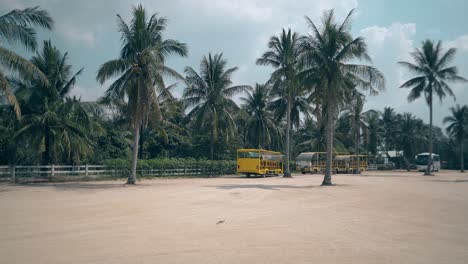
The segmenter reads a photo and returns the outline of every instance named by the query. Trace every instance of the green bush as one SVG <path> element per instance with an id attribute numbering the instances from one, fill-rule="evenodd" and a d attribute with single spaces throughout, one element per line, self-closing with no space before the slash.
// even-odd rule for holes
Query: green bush
<path id="1" fill-rule="evenodd" d="M 217 160 L 213 161 L 207 160 L 202 160 L 175 158 L 173 159 L 160 159 L 138 160 L 137 169 L 137 175 L 145 177 L 184 176 L 214 176 L 236 174 L 236 160 Z M 120 175 L 124 177 L 130 173 L 131 161 L 126 159 L 113 159 L 104 161 L 104 165 L 110 170 L 113 170 L 113 174 Z"/>

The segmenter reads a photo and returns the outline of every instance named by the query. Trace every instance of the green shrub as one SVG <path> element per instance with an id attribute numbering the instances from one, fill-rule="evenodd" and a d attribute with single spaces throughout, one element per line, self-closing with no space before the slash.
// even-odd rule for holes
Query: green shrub
<path id="1" fill-rule="evenodd" d="M 138 176 L 151 177 L 176 176 L 215 176 L 232 174 L 236 174 L 236 160 L 217 160 L 213 161 L 207 160 L 202 160 L 175 158 L 173 159 L 160 159 L 138 160 L 137 169 Z M 131 161 L 126 159 L 113 159 L 104 161 L 104 164 L 109 170 L 113 170 L 113 174 L 125 176 L 129 174 L 130 172 Z"/>

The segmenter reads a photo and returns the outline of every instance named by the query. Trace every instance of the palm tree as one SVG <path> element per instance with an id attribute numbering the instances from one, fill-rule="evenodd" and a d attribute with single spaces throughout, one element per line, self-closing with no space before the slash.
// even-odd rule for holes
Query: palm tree
<path id="1" fill-rule="evenodd" d="M 414 117 L 411 113 L 404 113 L 401 117 L 401 115 L 396 116 L 395 120 L 397 120 L 396 136 L 394 140 L 397 140 L 398 144 L 397 143 L 395 147 L 398 149 L 403 150 L 405 161 L 407 167 L 409 170 L 409 161 L 414 157 L 415 153 L 415 149 L 419 142 L 424 142 L 425 140 L 424 135 L 418 130 L 422 122 L 418 119 Z"/>
<path id="2" fill-rule="evenodd" d="M 273 73 L 269 82 L 281 88 L 279 93 L 286 102 L 281 104 L 286 105 L 286 128 L 285 151 L 285 164 L 284 177 L 291 177 L 290 166 L 290 142 L 292 122 L 291 117 L 292 108 L 298 95 L 298 94 L 303 86 L 301 85 L 298 77 L 299 69 L 298 59 L 302 51 L 302 44 L 304 37 L 299 35 L 298 33 L 292 33 L 290 28 L 287 32 L 284 28 L 279 36 L 272 36 L 270 39 L 268 44 L 269 50 L 256 60 L 258 65 L 268 65 L 273 67 L 276 69 Z"/>
<path id="3" fill-rule="evenodd" d="M 255 89 L 248 89 L 246 97 L 242 97 L 240 100 L 244 103 L 243 108 L 248 115 L 245 125 L 245 130 L 246 138 L 250 143 L 253 146 L 257 148 L 264 148 L 270 146 L 273 141 L 277 141 L 282 132 L 280 126 L 277 125 L 272 113 L 268 109 L 270 102 L 270 94 L 271 90 L 268 86 L 260 84 L 256 84 Z"/>
<path id="4" fill-rule="evenodd" d="M 25 137 L 32 142 L 36 142 L 39 146 L 43 145 L 43 164 L 50 164 L 54 161 L 55 153 L 65 153 L 68 160 L 79 164 L 80 157 L 92 154 L 92 146 L 91 137 L 98 135 L 102 129 L 93 118 L 93 114 L 100 110 L 94 103 L 84 102 L 76 98 L 69 98 L 69 94 L 83 70 L 83 68 L 72 74 L 72 67 L 68 62 L 68 53 L 62 54 L 50 41 L 44 41 L 43 49 L 31 58 L 31 62 L 47 79 L 47 85 L 38 77 L 28 80 L 20 80 L 12 78 L 10 82 L 16 87 L 16 96 L 21 104 L 21 108 L 24 115 L 24 119 L 21 124 L 20 130 L 16 133 L 16 137 Z"/>
<path id="5" fill-rule="evenodd" d="M 453 93 L 448 84 L 450 82 L 465 82 L 466 80 L 458 75 L 458 69 L 454 66 L 449 66 L 455 56 L 456 52 L 456 48 L 451 48 L 444 52 L 442 48 L 442 44 L 439 40 L 436 45 L 432 40 L 424 40 L 421 49 L 416 49 L 410 54 L 415 63 L 407 62 L 399 62 L 400 65 L 416 76 L 402 84 L 399 88 L 409 88 L 411 90 L 408 96 L 408 101 L 411 102 L 424 95 L 429 108 L 429 117 L 430 121 L 429 130 L 429 156 L 427 169 L 424 175 L 431 175 L 431 170 L 433 147 L 433 117 L 433 95 L 439 96 L 440 102 L 447 94 L 455 98 Z"/>
<path id="6" fill-rule="evenodd" d="M 5 69 L 18 74 L 22 77 L 28 79 L 36 76 L 45 84 L 47 81 L 46 77 L 29 61 L 23 58 L 14 52 L 4 48 L 1 44 L 2 40 L 12 45 L 19 43 L 31 51 L 35 51 L 37 46 L 36 33 L 32 26 L 37 26 L 46 29 L 52 29 L 53 25 L 53 21 L 47 11 L 43 10 L 37 7 L 27 8 L 20 10 L 16 9 L 0 17 L 0 92 L 5 94 L 7 100 L 14 110 L 17 118 L 21 118 L 21 111 L 20 107 L 4 72 Z"/>
<path id="7" fill-rule="evenodd" d="M 138 155 L 138 147 L 141 126 L 148 124 L 149 120 L 154 124 L 160 124 L 162 120 L 161 110 L 159 106 L 157 93 L 166 88 L 164 77 L 172 77 L 178 79 L 184 79 L 176 71 L 166 66 L 165 61 L 167 56 L 175 54 L 183 57 L 187 56 L 188 50 L 186 44 L 170 39 L 164 39 L 163 34 L 166 28 L 167 20 L 154 14 L 149 17 L 141 4 L 133 8 L 133 16 L 129 25 L 117 14 L 117 22 L 123 45 L 118 59 L 111 60 L 103 64 L 98 70 L 97 79 L 101 84 L 115 76 L 119 76 L 109 87 L 104 95 L 105 101 L 112 102 L 125 100 L 130 118 L 130 124 L 133 129 L 133 143 L 131 173 L 127 179 L 127 184 L 136 184 L 136 170 Z"/>
<path id="8" fill-rule="evenodd" d="M 320 152 L 326 152 L 326 145 L 327 141 L 326 136 L 326 125 L 322 122 L 320 123 L 309 117 L 306 117 L 304 121 L 302 126 L 298 130 L 298 146 L 305 151 Z M 334 135 L 334 152 L 346 152 L 346 147 L 340 139 L 340 135 L 336 133 Z"/>
<path id="9" fill-rule="evenodd" d="M 373 110 L 364 111 L 364 105 L 365 99 L 364 95 L 354 90 L 350 103 L 345 107 L 342 117 L 350 123 L 354 135 L 355 151 L 355 155 L 356 165 L 359 160 L 359 150 L 361 134 L 361 129 L 365 129 L 368 126 L 366 121 L 368 116 L 372 113 L 377 113 Z M 355 171 L 356 175 L 360 173 L 358 164 Z"/>
<path id="10" fill-rule="evenodd" d="M 385 133 L 383 134 L 383 138 L 385 147 L 385 151 L 388 158 L 388 152 L 391 148 L 395 148 L 395 143 L 397 128 L 397 120 L 395 112 L 393 108 L 389 107 L 385 107 L 382 113 L 381 114 L 381 124 Z"/>
<path id="11" fill-rule="evenodd" d="M 462 106 L 458 105 L 455 107 L 450 107 L 451 115 L 452 116 L 448 116 L 443 119 L 443 124 L 450 123 L 446 129 L 448 135 L 457 140 L 460 147 L 460 171 L 464 173 L 464 147 L 465 133 L 467 128 L 468 114 L 468 106 L 466 105 Z"/>
<path id="12" fill-rule="evenodd" d="M 222 58 L 222 54 L 216 54 L 212 57 L 211 52 L 209 55 L 202 58 L 200 65 L 200 74 L 195 71 L 191 66 L 185 68 L 187 86 L 184 91 L 183 97 L 187 107 L 193 107 L 188 115 L 195 129 L 202 131 L 208 130 L 210 134 L 210 159 L 214 160 L 214 145 L 217 141 L 218 135 L 222 133 L 228 138 L 235 136 L 236 125 L 233 117 L 235 112 L 240 109 L 232 99 L 233 96 L 247 89 L 251 89 L 250 86 L 242 85 L 232 86 L 231 75 L 239 68 L 235 67 L 226 69 L 227 61 Z"/>
<path id="13" fill-rule="evenodd" d="M 366 116 L 366 120 L 367 126 L 365 132 L 365 136 L 367 149 L 368 153 L 369 153 L 373 156 L 377 155 L 377 150 L 381 143 L 381 139 L 383 134 L 383 129 L 381 125 L 380 124 L 379 116 L 377 112 L 372 112 L 374 113 L 370 113 Z"/>
<path id="14" fill-rule="evenodd" d="M 322 185 L 331 185 L 333 140 L 334 136 L 334 124 L 336 116 L 335 108 L 337 104 L 342 103 L 355 87 L 375 93 L 384 88 L 385 82 L 383 75 L 380 71 L 373 67 L 368 65 L 354 64 L 358 60 L 364 60 L 371 63 L 371 60 L 367 52 L 367 45 L 362 37 L 353 38 L 351 34 L 351 24 L 350 20 L 354 10 L 350 12 L 341 24 L 336 23 L 333 9 L 325 12 L 322 21 L 322 28 L 319 29 L 310 18 L 306 17 L 312 32 L 305 43 L 305 51 L 301 59 L 302 63 L 306 65 L 305 76 L 315 82 L 315 89 L 323 91 L 319 93 L 323 96 L 322 101 L 327 112 L 326 116 L 327 126 L 327 144 L 326 171 Z"/>

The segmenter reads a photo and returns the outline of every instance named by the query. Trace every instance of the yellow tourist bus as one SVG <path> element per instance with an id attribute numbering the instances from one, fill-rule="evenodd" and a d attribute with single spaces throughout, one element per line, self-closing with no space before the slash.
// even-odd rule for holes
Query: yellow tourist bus
<path id="1" fill-rule="evenodd" d="M 301 171 L 302 174 L 309 173 L 321 173 L 325 171 L 326 159 L 326 153 L 324 152 L 304 152 L 299 154 L 296 158 L 296 169 L 297 171 Z"/>
<path id="2" fill-rule="evenodd" d="M 260 149 L 237 149 L 237 173 L 246 175 L 248 178 L 252 175 L 260 175 L 264 177 L 267 175 L 278 175 L 283 173 L 283 155 L 279 152 L 272 151 Z"/>
<path id="3" fill-rule="evenodd" d="M 356 155 L 342 154 L 340 155 L 336 155 L 333 161 L 333 170 L 337 173 L 350 173 L 355 171 L 358 165 L 360 171 L 364 171 L 367 170 L 368 164 L 367 159 L 367 155 L 359 155 L 358 158 L 358 162 L 356 162 Z"/>

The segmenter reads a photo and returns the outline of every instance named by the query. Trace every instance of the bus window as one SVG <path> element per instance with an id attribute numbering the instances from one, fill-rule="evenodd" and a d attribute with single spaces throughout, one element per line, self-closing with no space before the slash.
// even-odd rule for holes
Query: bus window
<path id="1" fill-rule="evenodd" d="M 251 158 L 258 159 L 260 156 L 259 152 L 255 152 L 251 151 L 253 152 L 239 152 L 238 155 L 239 158 Z"/>

